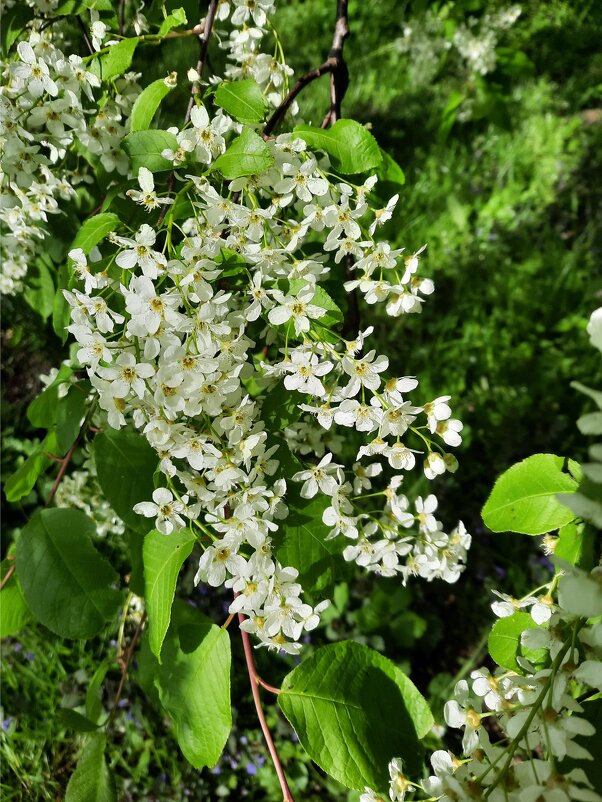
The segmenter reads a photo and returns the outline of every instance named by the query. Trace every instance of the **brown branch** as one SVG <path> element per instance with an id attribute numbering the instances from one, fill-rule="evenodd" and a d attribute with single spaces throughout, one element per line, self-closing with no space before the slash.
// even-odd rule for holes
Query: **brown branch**
<path id="1" fill-rule="evenodd" d="M 264 128 L 263 136 L 265 140 L 270 136 L 275 127 L 279 124 L 285 115 L 288 109 L 296 97 L 302 90 L 306 86 L 323 75 L 332 72 L 335 67 L 334 62 L 329 59 L 318 67 L 308 72 L 301 76 L 286 97 L 273 113 Z"/>
<path id="2" fill-rule="evenodd" d="M 200 47 L 199 58 L 196 67 L 200 82 L 207 60 L 209 42 L 219 2 L 219 0 L 211 0 L 206 17 L 202 24 L 196 27 L 202 34 L 200 41 Z M 194 104 L 194 97 L 199 91 L 199 86 L 195 81 L 192 87 L 191 94 L 184 120 L 183 127 L 189 122 Z M 168 196 L 173 192 L 175 185 L 175 170 L 172 170 L 168 178 L 167 189 Z M 168 211 L 168 204 L 162 206 L 156 225 L 157 229 L 161 225 Z"/>
<path id="3" fill-rule="evenodd" d="M 348 69 L 343 56 L 344 42 L 349 34 L 348 19 L 348 0 L 337 0 L 337 14 L 331 49 L 327 59 L 323 64 L 301 76 L 287 96 L 276 109 L 266 124 L 263 135 L 267 139 L 274 129 L 281 121 L 294 100 L 304 87 L 323 75 L 329 73 L 331 77 L 330 100 L 330 108 L 320 127 L 327 127 L 340 118 L 342 101 L 347 89 L 349 81 Z"/>
<path id="4" fill-rule="evenodd" d="M 118 23 L 118 31 L 119 35 L 123 35 L 125 28 L 125 0 L 119 0 Z"/>
<path id="5" fill-rule="evenodd" d="M 337 0 L 337 15 L 331 50 L 328 57 L 336 61 L 337 67 L 331 74 L 331 88 L 330 92 L 331 102 L 330 110 L 324 121 L 328 120 L 327 125 L 333 124 L 341 117 L 341 105 L 349 83 L 349 72 L 343 54 L 344 43 L 349 34 L 348 19 L 348 0 Z"/>
<path id="6" fill-rule="evenodd" d="M 60 461 L 60 466 L 59 471 L 46 501 L 45 506 L 49 506 L 54 496 L 63 477 L 80 438 L 81 430 L 65 456 Z"/>
<path id="7" fill-rule="evenodd" d="M 295 802 L 288 785 L 281 762 L 266 721 L 261 702 L 259 691 L 259 684 L 265 684 L 258 677 L 254 662 L 252 648 L 248 633 L 240 626 L 244 621 L 244 617 L 242 613 L 238 613 L 239 628 L 242 639 L 246 663 L 251 685 L 252 694 L 261 728 L 269 750 L 270 756 L 274 765 L 283 795 L 283 802 Z M 270 686 L 269 689 L 277 691 Z"/>

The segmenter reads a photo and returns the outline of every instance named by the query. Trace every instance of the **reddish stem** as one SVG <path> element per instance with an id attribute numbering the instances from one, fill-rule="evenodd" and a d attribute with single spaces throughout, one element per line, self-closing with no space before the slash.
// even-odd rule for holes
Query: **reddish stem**
<path id="1" fill-rule="evenodd" d="M 51 489 L 50 493 L 44 506 L 48 506 L 51 502 L 65 473 L 66 470 L 79 440 L 79 434 L 78 436 L 69 449 L 65 457 L 60 460 L 61 465 L 59 471 Z"/>
<path id="2" fill-rule="evenodd" d="M 266 721 L 261 702 L 259 691 L 259 683 L 275 692 L 279 692 L 261 681 L 257 674 L 253 657 L 253 652 L 248 633 L 240 626 L 245 620 L 242 613 L 238 613 L 239 627 L 242 639 L 246 663 L 251 685 L 252 694 L 261 728 L 269 750 L 270 756 L 273 762 L 283 795 L 283 802 L 295 802 L 288 785 L 281 762 Z"/>

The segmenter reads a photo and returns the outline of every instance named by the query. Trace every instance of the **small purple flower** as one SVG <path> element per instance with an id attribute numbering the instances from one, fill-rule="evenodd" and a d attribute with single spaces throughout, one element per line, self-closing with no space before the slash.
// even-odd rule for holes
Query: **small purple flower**
<path id="1" fill-rule="evenodd" d="M 257 768 L 255 764 L 251 762 L 249 762 L 246 766 L 246 772 L 250 775 L 254 776 L 257 772 Z"/>
<path id="2" fill-rule="evenodd" d="M 9 728 L 14 719 L 13 717 L 7 717 L 9 718 L 4 719 L 2 723 L 2 728 L 5 733 Z"/>
<path id="3" fill-rule="evenodd" d="M 25 658 L 30 662 L 32 662 L 35 658 L 35 656 L 33 652 L 29 651 L 25 654 Z"/>

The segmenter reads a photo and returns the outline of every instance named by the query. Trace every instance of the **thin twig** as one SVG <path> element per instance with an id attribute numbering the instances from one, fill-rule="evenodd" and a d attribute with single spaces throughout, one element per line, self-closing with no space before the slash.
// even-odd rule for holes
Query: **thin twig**
<path id="1" fill-rule="evenodd" d="M 258 675 L 256 675 L 256 679 L 257 683 L 270 692 L 276 695 L 280 695 L 281 689 L 271 685 L 265 681 Z"/>
<path id="2" fill-rule="evenodd" d="M 261 702 L 259 691 L 259 680 L 255 666 L 253 656 L 253 652 L 248 633 L 240 626 L 244 621 L 244 617 L 242 613 L 238 613 L 239 628 L 242 639 L 246 663 L 251 685 L 252 694 L 261 728 L 269 750 L 270 756 L 274 765 L 283 795 L 283 802 L 295 802 L 288 785 L 281 762 L 266 721 Z"/>
<path id="3" fill-rule="evenodd" d="M 8 582 L 15 570 L 15 564 L 13 561 L 13 564 L 8 568 L 7 572 L 2 580 L 0 584 L 0 591 L 3 589 Z"/>
<path id="4" fill-rule="evenodd" d="M 122 660 L 120 655 L 121 676 L 114 701 L 108 721 L 110 721 L 114 718 L 126 679 L 128 670 L 133 658 L 134 651 L 146 620 L 146 612 L 143 612 L 140 619 L 129 646 L 125 654 L 125 659 Z"/>
<path id="5" fill-rule="evenodd" d="M 191 94 L 184 120 L 183 127 L 189 122 L 195 101 L 194 97 L 198 93 L 201 79 L 207 60 L 209 42 L 218 5 L 220 0 L 211 0 L 205 20 L 202 24 L 202 36 L 200 39 L 200 51 L 196 69 L 199 77 L 198 82 L 194 82 L 192 87 Z M 167 183 L 167 194 L 170 195 L 174 191 L 176 177 L 173 169 L 169 175 Z M 157 220 L 157 228 L 161 225 L 168 211 L 168 205 L 163 205 Z M 200 34 L 201 27 L 197 26 Z"/>
<path id="6" fill-rule="evenodd" d="M 88 35 L 88 32 L 84 23 L 80 16 L 76 16 L 77 21 L 81 29 L 88 49 L 91 55 L 95 55 L 95 51 Z"/>
<path id="7" fill-rule="evenodd" d="M 206 17 L 203 24 L 203 34 L 201 39 L 199 60 L 196 67 L 196 71 L 199 76 L 199 84 L 207 61 L 209 42 L 213 27 L 215 17 L 220 0 L 211 0 Z M 188 122 L 194 103 L 194 96 L 199 90 L 199 86 L 195 83 L 193 86 L 191 95 L 184 124 Z"/>
<path id="8" fill-rule="evenodd" d="M 335 67 L 335 63 L 328 60 L 323 64 L 301 76 L 286 97 L 273 113 L 265 125 L 263 135 L 264 139 L 268 139 L 274 129 L 284 117 L 288 109 L 298 94 L 310 83 L 327 73 L 331 73 Z"/>
<path id="9" fill-rule="evenodd" d="M 80 432 L 68 451 L 64 458 L 62 458 L 59 471 L 46 501 L 45 506 L 49 506 L 49 505 L 53 498 L 64 475 L 73 454 L 80 438 L 81 430 Z"/>
<path id="10" fill-rule="evenodd" d="M 118 25 L 118 33 L 122 36 L 124 32 L 125 26 L 125 0 L 119 0 Z"/>
<path id="11" fill-rule="evenodd" d="M 341 104 L 349 83 L 348 69 L 343 56 L 343 49 L 345 40 L 349 34 L 348 19 L 348 0 L 337 0 L 337 9 L 335 26 L 331 49 L 327 59 L 323 64 L 301 76 L 283 101 L 276 109 L 266 124 L 263 135 L 267 138 L 281 121 L 292 103 L 305 86 L 327 73 L 331 74 L 330 108 L 320 127 L 328 127 L 341 117 Z"/>

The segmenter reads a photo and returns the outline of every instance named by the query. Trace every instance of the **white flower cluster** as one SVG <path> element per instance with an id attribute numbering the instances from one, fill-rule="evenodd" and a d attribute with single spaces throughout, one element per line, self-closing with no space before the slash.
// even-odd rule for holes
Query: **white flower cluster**
<path id="1" fill-rule="evenodd" d="M 334 331 L 341 314 L 323 286 L 332 269 L 356 271 L 344 289 L 362 292 L 368 304 L 385 303 L 390 315 L 418 312 L 433 283 L 417 275 L 421 250 L 407 257 L 375 237 L 380 226 L 393 215 L 397 197 L 378 210 L 368 202 L 377 178 L 358 185 L 332 178 L 329 161 L 311 152 L 304 141 L 285 134 L 266 141 L 273 165 L 257 174 L 224 181 L 213 165 L 241 127 L 220 110 L 213 116 L 197 95 L 188 123 L 176 133 L 177 148 L 162 153 L 173 165 L 177 198 L 164 196 L 155 186 L 157 177 L 144 166 L 137 173 L 139 188 L 124 192 L 135 205 L 133 229 L 124 224 L 88 254 L 77 248 L 69 254 L 73 281 L 64 295 L 72 311 L 69 330 L 77 342 L 77 361 L 86 368 L 104 418 L 96 422 L 118 429 L 132 422 L 158 454 L 163 486 L 134 508 L 166 535 L 190 525 L 204 548 L 196 578 L 213 586 L 226 585 L 235 595 L 230 611 L 244 613 L 246 627 L 267 647 L 297 652 L 301 635 L 317 626 L 325 601 L 313 607 L 303 602 L 297 569 L 277 562 L 272 541 L 288 511 L 297 481 L 304 500 L 319 496 L 321 518 L 332 536 L 349 538 L 344 557 L 381 574 L 457 580 L 471 540 L 462 525 L 448 536 L 435 516 L 437 501 L 432 494 L 411 504 L 400 491 L 402 472 L 413 469 L 421 453 L 424 475 L 430 480 L 458 465 L 444 447 L 459 445 L 462 424 L 453 418 L 447 395 L 419 407 L 407 397 L 419 385 L 414 377 L 384 377 L 390 361 L 367 346 L 372 326 L 348 341 Z M 114 110 L 129 106 L 137 89 L 128 75 L 117 96 L 102 107 L 103 123 L 78 129 L 79 142 L 96 153 L 107 170 L 127 171 L 118 143 L 125 132 Z M 235 1 L 232 11 L 234 37 L 257 30 L 262 35 L 272 0 Z M 272 392 L 293 395 L 299 418 L 283 431 L 269 427 L 263 409 Z M 354 443 L 350 469 L 333 461 L 333 452 Z M 186 220 L 173 213 L 185 203 L 190 211 Z M 266 80 L 262 83 L 268 95 L 277 84 Z M 225 21 L 227 4 L 220 5 L 219 19 Z"/>
<path id="2" fill-rule="evenodd" d="M 587 573 L 564 563 L 563 572 L 546 587 L 544 595 L 515 600 L 501 594 L 493 609 L 499 615 L 506 616 L 519 609 L 530 607 L 532 617 L 540 626 L 524 629 L 520 641 L 527 657 L 516 656 L 521 673 L 499 668 L 492 675 L 486 667 L 472 671 L 469 680 L 463 679 L 456 684 L 453 698 L 446 703 L 444 712 L 447 726 L 463 730 L 461 759 L 444 750 L 435 751 L 430 758 L 434 774 L 422 783 L 413 782 L 403 774 L 401 759 L 390 763 L 392 802 L 401 802 L 409 791 L 442 802 L 459 802 L 482 799 L 498 802 L 600 802 L 602 798 L 592 787 L 587 775 L 587 765 L 574 767 L 575 761 L 592 761 L 591 752 L 577 739 L 594 737 L 596 730 L 587 715 L 602 687 L 602 565 Z M 380 798 L 367 788 L 361 802 L 374 802 Z M 563 770 L 558 765 L 568 757 L 573 765 Z"/>
<path id="3" fill-rule="evenodd" d="M 60 214 L 59 200 L 67 201 L 75 197 L 75 187 L 82 182 L 91 182 L 88 163 L 82 170 L 82 158 L 69 157 L 72 145 L 77 141 L 88 162 L 97 156 L 106 172 L 116 171 L 125 176 L 129 161 L 119 146 L 128 129 L 127 117 L 140 90 L 133 72 L 115 80 L 115 92 L 99 110 L 92 91 L 100 87 L 100 80 L 88 68 L 87 60 L 77 55 L 67 55 L 54 43 L 61 38 L 56 26 L 43 26 L 43 20 L 33 20 L 27 39 L 18 43 L 14 60 L 0 62 L 4 85 L 0 93 L 0 144 L 3 150 L 0 165 L 0 180 L 3 189 L 0 211 L 2 237 L 0 293 L 13 295 L 21 291 L 23 278 L 44 249 L 43 241 L 48 234 L 49 215 Z"/>
<path id="4" fill-rule="evenodd" d="M 394 42 L 395 49 L 400 53 L 408 56 L 408 69 L 411 76 L 413 85 L 425 85 L 432 81 L 440 68 L 441 58 L 445 52 L 454 51 L 460 58 L 469 75 L 485 75 L 492 72 L 496 65 L 496 48 L 502 32 L 513 26 L 521 13 L 521 7 L 516 4 L 495 10 L 487 11 L 480 18 L 470 16 L 465 24 L 458 25 L 450 41 L 447 32 L 450 20 L 446 18 L 448 8 L 439 14 L 431 10 L 408 20 L 401 37 Z"/>
<path id="5" fill-rule="evenodd" d="M 501 31 L 511 28 L 521 14 L 521 6 L 513 5 L 497 11 L 486 13 L 479 22 L 473 17 L 469 18 L 468 25 L 462 25 L 457 28 L 454 34 L 453 43 L 459 54 L 464 60 L 469 71 L 481 75 L 485 75 L 492 72 L 496 65 L 496 48 Z"/>
<path id="6" fill-rule="evenodd" d="M 293 75 L 293 71 L 286 63 L 278 40 L 275 54 L 265 53 L 260 50 L 261 43 L 269 27 L 268 17 L 275 9 L 275 0 L 220 0 L 217 13 L 218 20 L 225 21 L 230 15 L 230 21 L 233 27 L 227 38 L 222 39 L 221 45 L 228 53 L 228 58 L 231 63 L 226 67 L 225 77 L 231 80 L 239 80 L 251 77 L 262 87 L 267 101 L 273 107 L 277 107 L 287 93 L 289 77 Z M 297 104 L 292 103 L 291 112 L 296 114 Z M 219 82 L 221 78 L 215 77 L 212 82 Z"/>

